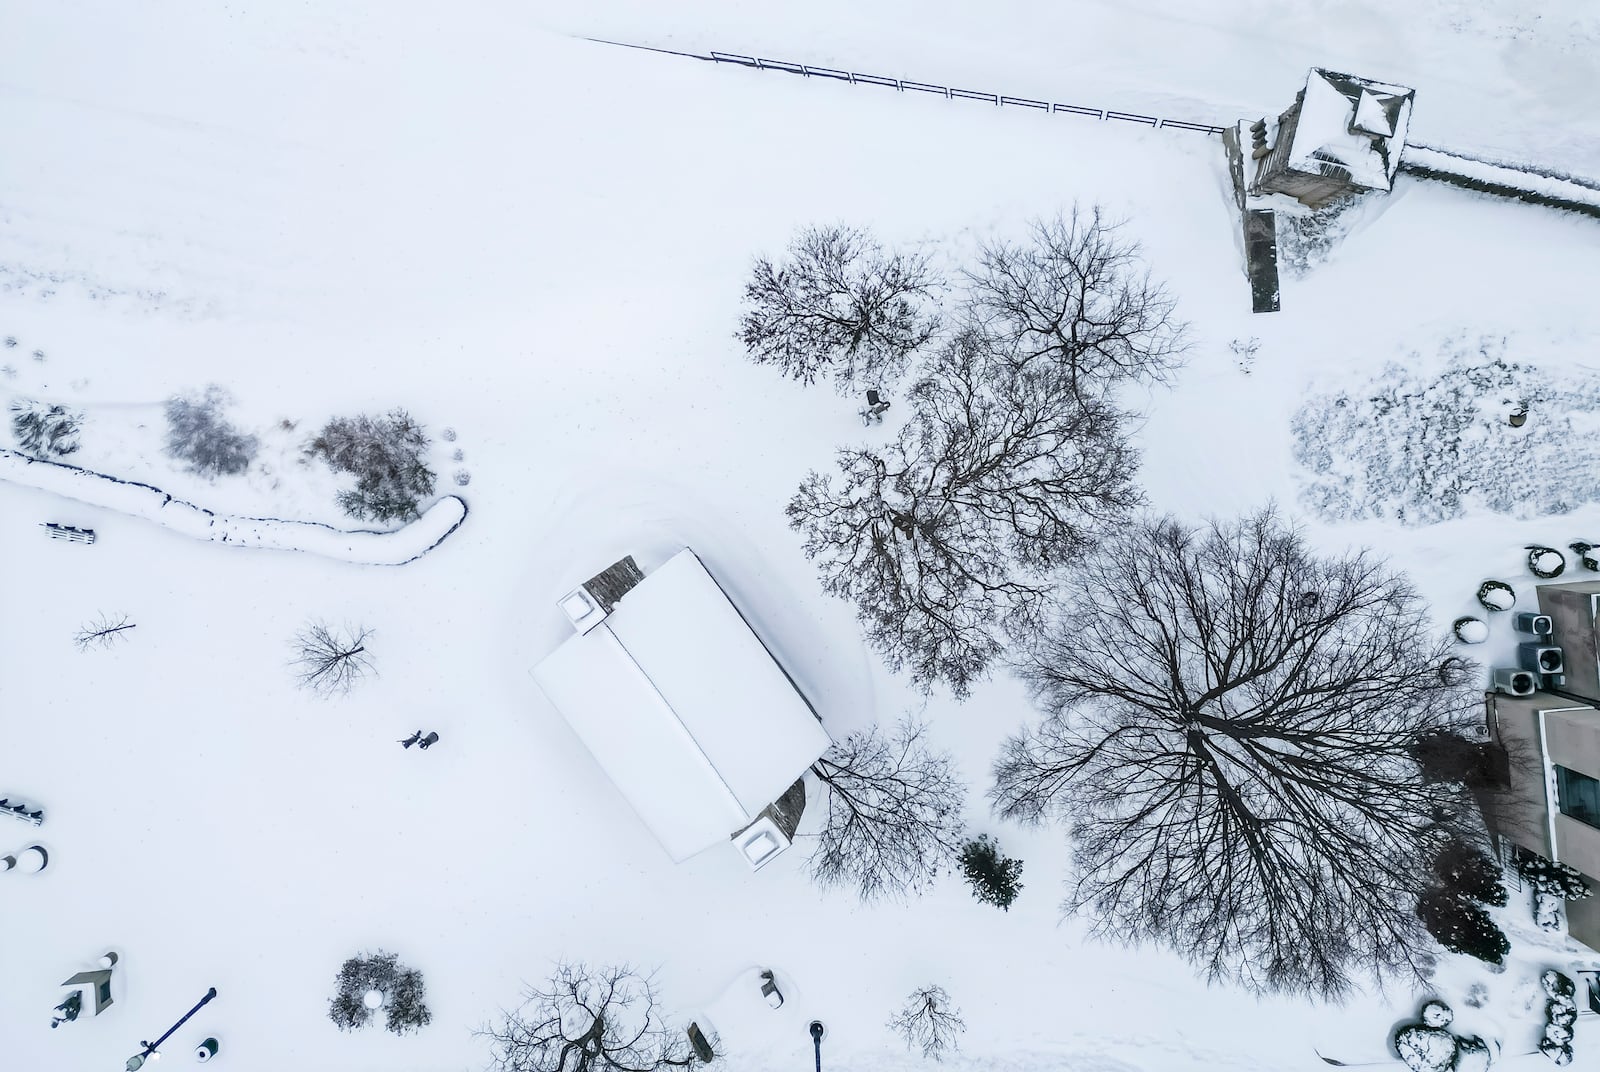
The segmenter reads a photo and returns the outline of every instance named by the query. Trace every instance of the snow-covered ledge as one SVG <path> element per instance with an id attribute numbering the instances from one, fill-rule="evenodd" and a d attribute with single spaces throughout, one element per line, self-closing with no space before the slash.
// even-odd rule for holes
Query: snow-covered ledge
<path id="1" fill-rule="evenodd" d="M 0 479 L 151 521 L 195 538 L 237 546 L 305 552 L 361 564 L 400 565 L 413 561 L 440 544 L 463 523 L 469 511 L 464 500 L 454 495 L 441 498 L 415 521 L 398 530 L 340 530 L 323 523 L 219 514 L 176 498 L 153 485 L 121 479 L 68 464 L 33 458 L 12 450 L 0 449 Z"/>

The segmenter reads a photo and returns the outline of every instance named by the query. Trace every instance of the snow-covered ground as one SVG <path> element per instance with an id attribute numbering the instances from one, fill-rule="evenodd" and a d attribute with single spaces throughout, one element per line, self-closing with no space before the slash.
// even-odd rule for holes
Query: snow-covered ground
<path id="1" fill-rule="evenodd" d="M 0 335 L 18 339 L 0 389 L 86 407 L 83 463 L 230 513 L 338 522 L 327 488 L 310 476 L 189 483 L 109 415 L 217 381 L 264 440 L 277 423 L 404 406 L 434 431 L 452 425 L 472 475 L 467 522 L 436 550 L 399 570 L 223 545 L 0 481 L 0 789 L 46 808 L 46 825 L 0 824 L 1 852 L 39 840 L 52 851 L 47 873 L 1 877 L 0 1047 L 19 1070 L 114 1067 L 216 985 L 220 996 L 169 1044 L 178 1054 L 212 1034 L 240 1069 L 480 1069 L 485 1045 L 470 1034 L 562 958 L 660 965 L 664 1000 L 685 1017 L 718 1010 L 738 1072 L 777 1072 L 810 1060 L 806 1020 L 829 1022 L 826 1067 L 854 1072 L 915 1067 L 883 1024 L 915 985 L 942 982 L 970 1025 L 956 1069 L 1004 1072 L 1318 1068 L 1311 1045 L 1370 1044 L 1416 1008 L 1411 994 L 1374 995 L 1337 1010 L 1207 988 L 1171 953 L 1089 944 L 1055 909 L 1067 859 L 1060 832 L 999 828 L 981 799 L 997 742 L 1031 714 L 1022 689 L 1001 677 L 958 706 L 935 696 L 923 712 L 974 783 L 970 822 L 1026 861 L 1025 892 L 1008 914 L 976 904 L 955 877 L 913 905 L 865 908 L 811 888 L 795 850 L 753 876 L 730 851 L 673 867 L 538 691 L 527 671 L 569 631 L 554 599 L 623 552 L 649 570 L 686 543 L 701 553 L 813 700 L 833 736 L 924 704 L 865 652 L 849 608 L 824 598 L 781 509 L 805 471 L 864 434 L 850 403 L 748 365 L 731 335 L 749 257 L 779 248 L 798 224 L 839 218 L 951 251 L 1077 200 L 1127 216 L 1197 341 L 1177 388 L 1148 398 L 1142 481 L 1154 506 L 1190 517 L 1296 502 L 1290 416 L 1307 395 L 1357 384 L 1446 337 L 1539 326 L 1541 370 L 1595 363 L 1600 225 L 1404 177 L 1319 269 L 1285 285 L 1283 313 L 1251 318 L 1219 143 L 1212 139 L 801 80 L 584 43 L 558 31 L 746 51 L 1199 119 L 1283 108 L 1313 62 L 1418 87 L 1415 138 L 1573 171 L 1598 171 L 1592 14 L 1580 3 L 1534 19 L 1518 5 L 1230 4 L 1059 5 L 851 4 L 612 3 L 547 10 L 488 4 L 204 5 L 43 4 L 9 11 L 0 41 Z M 1556 519 L 1475 514 L 1433 526 L 1306 522 L 1319 546 L 1377 546 L 1411 573 L 1445 629 L 1488 575 L 1529 587 L 1522 546 L 1600 535 L 1593 504 Z M 324 1015 L 341 960 L 382 946 L 425 974 L 435 1021 L 415 1037 L 338 1033 Z M 292 687 L 289 641 L 309 617 L 370 625 L 377 676 L 343 699 L 320 701 Z M 52 1033 L 56 985 L 112 947 L 121 953 L 113 1008 Z M 1504 977 L 1452 961 L 1447 988 L 1483 979 L 1508 1002 L 1537 965 L 1573 962 L 1529 937 Z M 785 1009 L 751 1016 L 725 988 L 757 964 L 790 980 Z M 139 629 L 116 649 L 78 653 L 71 634 L 100 612 L 129 614 Z M 42 521 L 94 526 L 93 548 L 45 539 Z M 442 734 L 427 754 L 394 744 L 419 726 Z M 1230 341 L 1260 339 L 1252 373 L 1240 372 Z M 1509 624 L 1498 621 L 1481 657 L 1510 649 Z"/>

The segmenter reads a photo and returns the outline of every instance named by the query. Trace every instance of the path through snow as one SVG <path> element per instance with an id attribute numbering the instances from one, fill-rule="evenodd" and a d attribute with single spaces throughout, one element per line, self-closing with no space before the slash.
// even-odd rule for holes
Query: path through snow
<path id="1" fill-rule="evenodd" d="M 0 449 L 0 480 L 50 492 L 81 502 L 149 520 L 192 537 L 236 546 L 299 551 L 369 565 L 404 565 L 436 547 L 465 521 L 468 511 L 465 501 L 454 495 L 442 498 L 413 522 L 398 530 L 340 530 L 322 523 L 219 514 L 175 497 L 152 485 L 121 479 L 68 464 L 37 459 L 15 451 Z"/>

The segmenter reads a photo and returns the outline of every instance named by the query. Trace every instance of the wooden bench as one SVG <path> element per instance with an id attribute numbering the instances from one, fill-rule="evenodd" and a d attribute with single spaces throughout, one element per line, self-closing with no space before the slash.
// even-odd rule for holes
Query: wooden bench
<path id="1" fill-rule="evenodd" d="M 92 544 L 96 542 L 96 532 L 92 529 L 82 528 L 54 523 L 42 523 L 44 527 L 52 538 L 87 544 Z"/>

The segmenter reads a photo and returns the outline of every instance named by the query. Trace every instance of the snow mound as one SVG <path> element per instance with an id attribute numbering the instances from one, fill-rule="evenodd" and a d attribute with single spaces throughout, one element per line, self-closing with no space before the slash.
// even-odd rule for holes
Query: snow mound
<path id="1" fill-rule="evenodd" d="M 403 565 L 432 550 L 460 526 L 469 512 L 465 501 L 456 496 L 443 497 L 413 522 L 398 530 L 341 530 L 321 523 L 220 514 L 176 498 L 153 485 L 121 479 L 68 464 L 37 459 L 15 451 L 0 449 L 0 479 L 154 522 L 195 538 L 237 546 L 307 552 L 354 563 L 374 565 Z"/>

